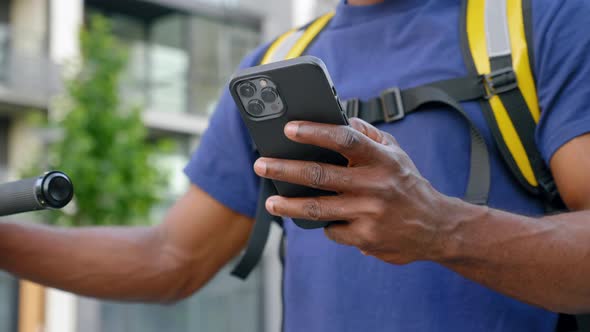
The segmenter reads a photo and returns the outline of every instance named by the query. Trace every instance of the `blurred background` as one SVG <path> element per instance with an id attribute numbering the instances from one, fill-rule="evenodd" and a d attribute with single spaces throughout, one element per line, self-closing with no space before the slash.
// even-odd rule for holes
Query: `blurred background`
<path id="1" fill-rule="evenodd" d="M 126 60 L 118 74 L 116 90 L 120 100 L 113 99 L 113 112 L 128 106 L 138 110 L 140 126 L 146 129 L 136 136 L 146 148 L 166 140 L 168 149 L 155 149 L 148 159 L 157 169 L 165 169 L 165 185 L 148 214 L 141 222 L 158 222 L 171 203 L 186 190 L 188 183 L 182 171 L 206 127 L 221 91 L 242 57 L 259 44 L 332 8 L 336 0 L 0 0 L 0 182 L 22 177 L 26 170 L 53 166 L 50 154 L 67 151 L 70 147 L 63 137 L 82 137 L 84 142 L 93 139 L 87 132 L 75 133 L 84 114 L 97 109 L 97 105 L 86 105 L 81 95 L 97 86 L 93 78 L 84 78 L 85 66 L 98 59 L 84 59 L 84 52 L 106 40 L 100 36 L 87 35 L 85 45 L 79 31 L 96 14 L 107 19 L 109 32 L 125 47 Z M 280 330 L 282 312 L 280 294 L 281 269 L 275 248 L 278 237 L 276 231 L 262 264 L 245 283 L 230 277 L 227 267 L 203 290 L 191 298 L 172 306 L 115 303 L 84 298 L 17 280 L 9 275 L 0 273 L 0 332 L 153 332 L 215 331 L 269 332 Z M 74 210 L 67 225 L 86 224 L 109 224 L 102 215 L 79 216 Z M 18 221 L 53 222 L 40 217 L 21 215 Z M 79 115 L 75 122 L 66 115 L 71 111 Z M 79 158 L 85 154 L 75 155 L 78 145 L 72 145 L 72 153 Z M 90 178 L 91 185 L 97 182 L 97 178 Z M 78 172 L 74 164 L 71 172 Z"/>

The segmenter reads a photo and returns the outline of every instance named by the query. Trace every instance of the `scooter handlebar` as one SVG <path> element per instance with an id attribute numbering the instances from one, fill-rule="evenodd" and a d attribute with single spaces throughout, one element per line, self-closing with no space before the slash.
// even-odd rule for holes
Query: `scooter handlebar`
<path id="1" fill-rule="evenodd" d="M 71 201 L 74 192 L 72 182 L 66 174 L 58 171 L 52 171 L 40 176 L 7 183 L 0 185 L 0 216 L 4 216 L 8 215 L 45 209 L 58 209 L 63 207 Z"/>

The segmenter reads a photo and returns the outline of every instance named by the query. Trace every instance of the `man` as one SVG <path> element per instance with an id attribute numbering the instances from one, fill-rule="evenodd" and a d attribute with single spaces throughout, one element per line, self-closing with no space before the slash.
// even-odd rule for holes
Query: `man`
<path id="1" fill-rule="evenodd" d="M 340 192 L 340 196 L 311 199 L 272 197 L 266 202 L 267 210 L 276 215 L 324 220 L 348 220 L 348 224 L 331 226 L 323 230 L 301 230 L 288 220 L 284 223 L 288 241 L 284 279 L 285 331 L 554 331 L 558 316 L 550 311 L 574 313 L 590 311 L 590 211 L 590 158 L 590 114 L 587 110 L 590 93 L 589 35 L 582 30 L 590 24 L 590 4 L 581 0 L 562 1 L 534 0 L 533 4 L 535 71 L 543 114 L 537 132 L 537 143 L 556 180 L 564 200 L 574 212 L 546 217 L 528 217 L 543 215 L 542 204 L 522 190 L 512 178 L 496 150 L 492 150 L 492 185 L 488 207 L 471 205 L 458 199 L 465 191 L 469 161 L 469 131 L 459 117 L 442 107 L 414 114 L 403 120 L 376 128 L 359 120 L 352 120 L 352 128 L 300 122 L 285 126 L 285 134 L 294 141 L 321 146 L 340 152 L 351 161 L 348 168 L 301 162 L 255 158 L 247 133 L 231 98 L 225 92 L 200 147 L 185 170 L 194 185 L 173 207 L 161 225 L 147 228 L 94 228 L 70 230 L 15 224 L 0 225 L 0 268 L 41 283 L 90 296 L 123 300 L 174 301 L 194 293 L 245 246 L 256 205 L 258 176 L 262 176 Z M 465 75 L 459 39 L 460 0 L 350 0 L 339 5 L 331 24 L 306 53 L 323 58 L 343 99 L 355 97 L 367 99 L 392 86 L 408 87 Z M 477 103 L 465 103 L 464 109 L 483 132 L 490 147 L 492 141 Z M 243 67 L 255 65 L 263 52 L 262 47 L 244 60 Z"/>

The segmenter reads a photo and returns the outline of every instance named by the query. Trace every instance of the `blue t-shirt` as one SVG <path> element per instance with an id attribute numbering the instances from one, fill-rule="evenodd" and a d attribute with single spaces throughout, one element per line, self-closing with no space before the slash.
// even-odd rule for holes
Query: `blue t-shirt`
<path id="1" fill-rule="evenodd" d="M 286 220 L 287 245 L 284 284 L 285 332 L 402 331 L 554 332 L 556 314 L 514 300 L 471 281 L 435 263 L 417 262 L 401 267 L 361 255 L 356 248 L 339 245 L 328 240 L 321 230 L 303 230 Z M 460 0 L 387 0 L 379 5 L 355 7 L 341 3 L 332 22 L 307 52 L 324 60 L 342 99 L 371 98 L 387 87 L 407 88 L 438 80 L 460 77 L 467 74 L 460 47 Z M 575 137 L 590 132 L 590 61 L 586 61 L 590 53 L 590 2 L 582 0 L 533 0 L 535 71 L 542 114 L 536 135 L 538 147 L 547 162 L 559 147 Z M 229 94 L 225 91 L 199 148 L 185 170 L 190 180 L 224 205 L 242 214 L 253 216 L 255 211 L 258 180 L 251 168 L 255 158 L 248 133 Z M 417 112 L 396 123 L 380 125 L 380 129 L 393 134 L 424 176 L 443 194 L 458 197 L 464 196 L 468 177 L 470 139 L 467 124 L 452 110 L 434 107 L 428 111 Z M 543 210 L 538 201 L 523 190 L 508 171 L 495 147 L 478 103 L 464 103 L 465 110 L 484 134 L 491 151 L 492 182 L 489 203 L 492 207 L 527 215 L 541 215 Z M 261 47 L 243 61 L 242 67 L 256 65 L 265 47 Z"/>

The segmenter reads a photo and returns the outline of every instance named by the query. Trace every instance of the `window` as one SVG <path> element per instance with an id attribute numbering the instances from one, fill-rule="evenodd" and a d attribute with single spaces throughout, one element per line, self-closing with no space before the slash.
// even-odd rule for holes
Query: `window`
<path id="1" fill-rule="evenodd" d="M 0 0 L 0 82 L 6 79 L 7 62 L 9 47 L 9 12 L 9 1 L 5 0 Z"/>
<path id="2" fill-rule="evenodd" d="M 202 115 L 210 115 L 214 109 L 221 89 L 225 87 L 227 81 L 243 57 L 259 43 L 259 32 L 251 27 L 221 21 L 195 15 L 191 20 L 191 33 L 190 37 L 191 53 L 191 85 L 192 111 Z"/>
<path id="3" fill-rule="evenodd" d="M 150 109 L 157 111 L 172 112 L 182 112 L 187 111 L 188 92 L 187 88 L 188 84 L 188 75 L 190 62 L 190 58 L 186 43 L 187 28 L 188 16 L 180 14 L 170 14 L 155 20 L 151 26 L 150 33 L 150 62 L 149 85 L 151 99 L 149 101 Z"/>
<path id="4" fill-rule="evenodd" d="M 127 101 L 132 106 L 145 106 L 145 98 L 149 95 L 146 89 L 147 85 L 146 73 L 148 66 L 148 45 L 146 41 L 147 35 L 147 28 L 142 20 L 130 16 L 114 13 L 109 16 L 113 31 L 127 46 L 128 52 L 128 63 L 122 78 L 121 91 L 124 96 L 123 100 Z"/>
<path id="5" fill-rule="evenodd" d="M 116 35 L 122 39 L 129 48 L 129 62 L 123 80 L 122 89 L 126 100 L 151 111 L 166 112 L 184 112 L 206 116 L 210 115 L 215 106 L 221 90 L 246 53 L 258 45 L 260 40 L 259 25 L 240 22 L 233 22 L 228 19 L 168 10 L 158 15 L 152 15 L 148 18 L 97 7 L 98 3 L 93 2 L 89 13 L 98 12 L 105 14 L 110 18 Z"/>
<path id="6" fill-rule="evenodd" d="M 0 331 L 16 332 L 17 330 L 18 313 L 17 315 L 18 282 L 13 278 L 7 274 L 0 272 Z"/>

